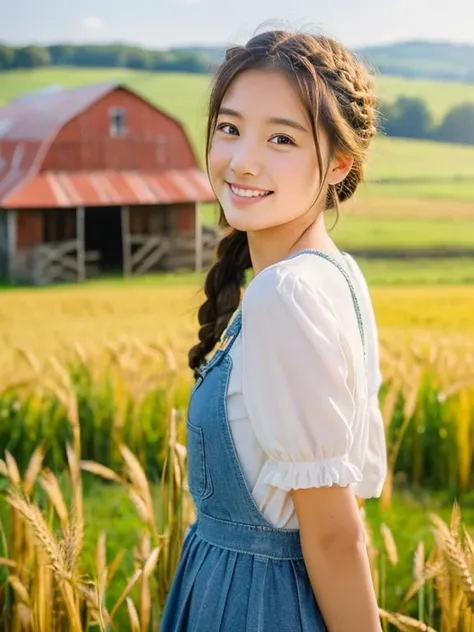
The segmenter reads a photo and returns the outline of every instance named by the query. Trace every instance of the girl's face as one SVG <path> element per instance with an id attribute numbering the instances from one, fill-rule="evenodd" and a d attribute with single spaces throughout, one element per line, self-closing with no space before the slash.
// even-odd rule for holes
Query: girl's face
<path id="1" fill-rule="evenodd" d="M 216 130 L 211 142 L 209 153 L 209 169 L 211 182 L 229 225 L 236 229 L 249 232 L 262 230 L 296 221 L 311 210 L 315 217 L 324 208 L 325 194 L 324 189 L 314 206 L 314 202 L 319 190 L 321 178 L 311 124 L 297 91 L 286 77 L 277 71 L 265 70 L 251 70 L 238 75 L 229 88 L 221 104 Z M 328 164 L 329 150 L 324 134 L 319 132 L 323 165 Z"/>

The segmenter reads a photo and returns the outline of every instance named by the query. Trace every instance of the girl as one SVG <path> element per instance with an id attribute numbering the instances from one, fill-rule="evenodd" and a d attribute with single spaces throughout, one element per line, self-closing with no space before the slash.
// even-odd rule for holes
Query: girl
<path id="1" fill-rule="evenodd" d="M 231 48 L 216 75 L 210 100 L 206 161 L 210 179 L 221 208 L 221 219 L 232 229 L 219 244 L 217 262 L 209 272 L 205 284 L 206 300 L 199 310 L 199 343 L 190 350 L 189 363 L 197 379 L 191 397 L 187 428 L 189 488 L 197 509 L 197 519 L 188 532 L 162 619 L 161 632 L 379 632 L 381 628 L 366 550 L 364 526 L 356 499 L 380 496 L 386 470 L 384 430 L 377 400 L 380 381 L 376 327 L 367 285 L 355 261 L 337 248 L 325 230 L 324 214 L 352 196 L 362 179 L 367 150 L 376 130 L 373 87 L 364 67 L 341 45 L 326 37 L 275 31 L 253 37 L 246 46 Z M 241 288 L 248 268 L 254 275 L 241 300 Z M 221 341 L 210 361 L 205 359 Z"/>

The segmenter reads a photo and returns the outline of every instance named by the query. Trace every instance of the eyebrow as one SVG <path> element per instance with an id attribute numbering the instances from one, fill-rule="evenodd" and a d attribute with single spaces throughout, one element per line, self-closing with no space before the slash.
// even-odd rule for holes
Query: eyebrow
<path id="1" fill-rule="evenodd" d="M 296 121 L 282 117 L 272 117 L 266 120 L 271 124 L 281 125 L 292 128 L 296 130 L 304 132 L 308 132 L 305 126 Z M 224 107 L 219 110 L 219 115 L 225 115 L 234 117 L 239 119 L 243 119 L 243 115 L 234 110 L 229 108 Z"/>

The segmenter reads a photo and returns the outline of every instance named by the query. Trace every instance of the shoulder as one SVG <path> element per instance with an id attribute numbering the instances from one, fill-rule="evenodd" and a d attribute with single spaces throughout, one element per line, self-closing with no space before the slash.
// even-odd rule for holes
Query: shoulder
<path id="1" fill-rule="evenodd" d="M 334 299 L 343 292 L 348 292 L 347 282 L 334 264 L 322 257 L 309 253 L 286 259 L 266 268 L 251 281 L 244 293 L 242 305 L 243 314 L 263 311 L 268 314 L 271 310 L 286 307 L 316 308 L 327 309 L 331 311 L 334 309 Z"/>

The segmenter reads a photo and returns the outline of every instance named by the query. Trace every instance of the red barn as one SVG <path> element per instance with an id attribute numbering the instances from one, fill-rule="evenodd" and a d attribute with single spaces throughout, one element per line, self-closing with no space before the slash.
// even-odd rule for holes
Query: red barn
<path id="1" fill-rule="evenodd" d="M 118 272 L 129 275 L 181 267 L 199 269 L 210 255 L 216 238 L 212 231 L 201 228 L 198 204 L 215 200 L 207 176 L 199 167 L 190 142 L 180 123 L 125 87 L 117 84 L 101 84 L 65 90 L 50 89 L 18 99 L 0 110 L 0 276 L 5 276 L 15 283 L 22 282 L 38 284 L 85 279 L 93 275 Z"/>

